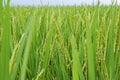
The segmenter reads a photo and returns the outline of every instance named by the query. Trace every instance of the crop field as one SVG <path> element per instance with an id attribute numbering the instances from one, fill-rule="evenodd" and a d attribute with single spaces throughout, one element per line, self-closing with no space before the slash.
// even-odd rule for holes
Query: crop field
<path id="1" fill-rule="evenodd" d="M 97 6 L 87 6 L 89 5 L 81 6 L 56 6 L 52 7 L 48 6 L 34 7 L 9 7 L 9 4 L 6 4 L 4 8 L 0 5 L 0 80 L 120 80 L 120 6 L 115 5 L 103 6 L 95 5 Z"/>

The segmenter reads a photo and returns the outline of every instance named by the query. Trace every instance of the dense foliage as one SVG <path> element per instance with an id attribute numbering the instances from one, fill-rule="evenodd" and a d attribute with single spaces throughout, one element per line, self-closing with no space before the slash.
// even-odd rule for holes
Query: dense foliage
<path id="1" fill-rule="evenodd" d="M 5 56 L 9 56 L 9 75 L 7 75 L 8 70 L 2 70 L 8 68 L 0 68 L 0 72 L 1 70 L 0 75 L 4 72 L 11 80 L 68 80 L 120 80 L 120 23 L 120 7 L 111 5 L 109 6 L 101 6 L 95 5 L 97 6 L 60 6 L 50 7 L 46 6 L 40 7 L 12 7 L 7 11 L 10 11 L 10 15 L 9 13 L 4 14 L 4 10 L 0 16 L 3 17 L 0 21 L 0 61 L 0 67 L 1 65 L 5 66 L 7 62 L 5 61 L 8 60 Z M 4 17 L 8 14 L 8 15 L 5 19 Z M 2 78 L 1 80 L 6 79 Z"/>

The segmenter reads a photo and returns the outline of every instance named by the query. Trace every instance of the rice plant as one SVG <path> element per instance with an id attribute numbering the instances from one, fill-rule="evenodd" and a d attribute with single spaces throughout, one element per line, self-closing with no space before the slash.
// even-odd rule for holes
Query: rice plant
<path id="1" fill-rule="evenodd" d="M 79 6 L 45 6 L 35 7 L 27 6 L 29 7 L 19 6 L 9 6 L 9 0 L 4 7 L 0 5 L 0 80 L 120 80 L 120 23 L 120 8 L 118 5 L 114 4 L 108 6 L 100 5 L 91 6 L 87 5 Z M 2 5 L 2 0 L 0 2 Z"/>

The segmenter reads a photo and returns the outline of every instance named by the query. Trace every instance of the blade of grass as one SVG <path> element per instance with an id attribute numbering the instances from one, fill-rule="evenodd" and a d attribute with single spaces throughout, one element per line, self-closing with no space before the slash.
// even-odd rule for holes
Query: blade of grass
<path id="1" fill-rule="evenodd" d="M 77 48 L 76 42 L 74 36 L 72 35 L 71 39 L 72 53 L 72 63 L 73 61 L 72 68 L 72 72 L 73 80 L 80 80 L 78 79 L 83 80 L 85 80 L 84 77 L 82 70 L 82 65 L 81 67 L 82 64 L 80 62 L 79 57 L 80 59 L 79 54 Z"/>
<path id="2" fill-rule="evenodd" d="M 49 53 L 51 45 L 53 32 L 53 28 L 51 27 L 50 26 L 49 31 L 46 36 L 44 45 L 43 50 L 44 55 L 45 53 L 43 66 L 44 72 L 42 76 L 42 78 L 43 80 L 47 78 L 45 76 L 46 74 L 49 60 L 49 56 L 50 54 Z"/>
<path id="3" fill-rule="evenodd" d="M 109 78 L 110 80 L 114 80 L 115 78 L 115 65 L 114 52 L 114 33 L 115 35 L 114 30 L 115 24 L 114 20 L 115 22 L 115 17 L 112 15 L 116 15 L 115 9 L 116 10 L 113 6 L 112 4 L 111 6 L 111 10 L 110 17 L 112 21 L 111 20 L 111 25 L 109 27 L 108 39 L 106 53 L 106 62 L 109 73 Z"/>
<path id="4" fill-rule="evenodd" d="M 2 44 L 0 56 L 0 79 L 3 80 L 9 80 L 9 63 L 10 49 L 10 38 L 11 34 L 10 29 L 11 31 L 10 20 L 10 12 L 9 3 L 6 3 L 8 4 L 4 6 L 4 14 L 3 12 L 1 13 L 6 15 L 1 19 L 3 19 L 2 30 L 3 28 L 2 39 Z M 0 6 L 1 7 L 2 7 L 2 5 Z M 2 2 L 1 0 L 0 2 Z M 0 8 L 1 9 L 3 8 Z"/>
<path id="5" fill-rule="evenodd" d="M 87 55 L 88 61 L 87 59 L 88 65 L 88 72 L 89 80 L 95 80 L 95 60 L 94 57 L 95 59 L 95 54 L 93 49 L 92 36 L 91 29 L 92 25 L 91 27 L 92 22 L 90 20 L 90 15 L 88 15 L 86 21 L 86 39 L 87 51 Z M 92 18 L 92 20 L 93 20 L 93 19 Z M 90 22 L 91 22 L 91 23 L 90 24 Z M 89 27 L 89 25 L 90 25 L 90 26 Z"/>
<path id="6" fill-rule="evenodd" d="M 12 65 L 8 67 L 10 67 L 10 80 L 15 80 L 15 78 L 17 74 L 18 67 L 22 58 L 22 55 L 24 48 L 27 36 L 27 35 L 22 34 L 24 35 L 22 36 L 20 41 L 16 47 L 14 48 L 18 50 L 14 50 L 16 51 L 13 53 L 12 54 L 11 60 L 10 61 L 10 65 Z M 16 55 L 14 55 L 15 52 Z M 15 58 L 15 56 L 16 56 L 16 57 Z"/>
<path id="7" fill-rule="evenodd" d="M 31 13 L 31 14 L 30 18 L 31 16 L 29 23 L 28 21 L 28 26 L 27 24 L 26 29 L 28 29 L 28 34 L 27 32 L 28 35 L 27 42 L 25 46 L 25 48 L 23 60 L 23 64 L 21 69 L 20 80 L 25 80 L 26 76 L 26 72 L 27 66 L 29 55 L 30 51 L 29 53 L 31 46 L 32 40 L 32 36 L 34 28 L 35 18 L 35 13 Z"/>

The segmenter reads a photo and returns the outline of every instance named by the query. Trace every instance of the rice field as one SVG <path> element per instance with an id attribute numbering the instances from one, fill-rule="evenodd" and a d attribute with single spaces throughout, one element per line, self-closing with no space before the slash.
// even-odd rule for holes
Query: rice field
<path id="1" fill-rule="evenodd" d="M 48 6 L 34 7 L 19 7 L 21 6 L 13 7 L 9 7 L 9 4 L 7 4 L 3 9 L 0 5 L 0 80 L 120 80 L 120 7 L 116 5 L 102 6 L 97 5 L 95 6 L 90 6 L 86 5 L 82 6 L 56 6 L 52 7 Z"/>

